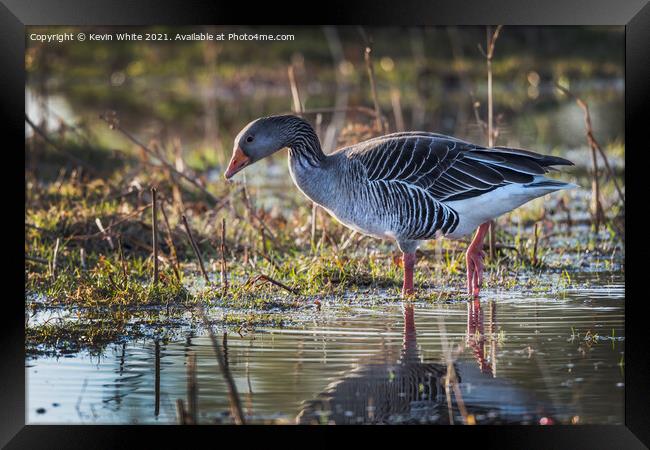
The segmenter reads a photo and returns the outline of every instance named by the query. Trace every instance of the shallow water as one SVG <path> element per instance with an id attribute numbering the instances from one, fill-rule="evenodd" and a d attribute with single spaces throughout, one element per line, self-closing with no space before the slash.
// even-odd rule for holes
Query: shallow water
<path id="1" fill-rule="evenodd" d="M 322 317 L 298 326 L 280 329 L 262 328 L 244 336 L 228 334 L 226 346 L 227 359 L 248 421 L 269 421 L 319 423 L 461 423 L 467 420 L 479 423 L 575 423 L 622 424 L 624 416 L 624 283 L 621 275 L 591 274 L 580 276 L 583 288 L 566 290 L 561 297 L 487 290 L 479 303 L 463 301 L 434 304 L 417 303 L 412 307 L 398 303 L 371 307 L 364 301 L 346 307 L 322 305 Z M 206 423 L 229 423 L 227 390 L 207 336 L 192 336 L 189 332 L 185 340 L 171 343 L 135 342 L 110 346 L 100 358 L 85 353 L 58 358 L 40 357 L 26 361 L 28 423 L 176 423 L 176 399 L 187 399 L 187 355 L 196 354 L 197 364 L 199 422 Z M 459 392 L 446 396 L 447 346 L 452 354 L 454 371 L 460 379 Z M 448 411 L 447 401 L 452 403 L 452 415 Z"/>

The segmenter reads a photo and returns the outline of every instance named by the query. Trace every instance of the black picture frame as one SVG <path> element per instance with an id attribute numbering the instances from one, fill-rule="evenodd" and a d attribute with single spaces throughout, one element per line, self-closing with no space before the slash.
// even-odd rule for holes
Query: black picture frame
<path id="1" fill-rule="evenodd" d="M 441 1 L 431 2 L 408 0 L 393 2 L 382 0 L 277 3 L 273 2 L 158 1 L 96 0 L 3 0 L 0 4 L 0 92 L 0 112 L 2 116 L 5 172 L 2 178 L 4 204 L 16 203 L 16 210 L 5 218 L 5 247 L 24 255 L 18 236 L 24 233 L 24 225 L 20 223 L 20 187 L 25 181 L 17 167 L 10 168 L 12 158 L 18 165 L 24 146 L 24 71 L 25 25 L 37 25 L 272 24 L 403 25 L 625 25 L 625 76 L 626 198 L 633 206 L 627 208 L 625 234 L 630 246 L 626 246 L 626 260 L 644 256 L 643 217 L 648 205 L 643 155 L 650 151 L 646 132 L 650 97 L 650 4 L 645 0 L 612 1 L 604 0 L 566 0 L 562 2 L 502 0 Z M 0 385 L 0 443 L 8 448 L 103 448 L 130 447 L 143 438 L 148 448 L 167 447 L 176 439 L 188 445 L 198 437 L 212 439 L 215 445 L 226 445 L 226 437 L 235 438 L 248 447 L 251 438 L 290 443 L 284 433 L 304 433 L 302 445 L 322 444 L 325 437 L 338 440 L 341 429 L 314 427 L 252 427 L 64 426 L 43 426 L 25 425 L 24 302 L 24 292 L 19 291 L 19 264 L 5 254 L 6 283 L 17 290 L 5 289 L 1 319 L 3 381 Z M 430 445 L 435 445 L 443 434 L 458 444 L 470 439 L 483 445 L 519 448 L 647 448 L 650 444 L 650 397 L 648 363 L 650 356 L 643 309 L 647 300 L 641 295 L 633 295 L 635 286 L 642 289 L 644 264 L 626 264 L 625 426 L 589 426 L 409 427 L 353 428 L 365 436 L 384 440 L 390 435 L 416 434 Z M 406 444 L 417 443 L 409 436 Z"/>

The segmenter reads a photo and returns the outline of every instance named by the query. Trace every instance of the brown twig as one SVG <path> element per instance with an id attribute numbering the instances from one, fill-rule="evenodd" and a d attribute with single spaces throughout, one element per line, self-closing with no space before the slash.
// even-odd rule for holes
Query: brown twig
<path id="1" fill-rule="evenodd" d="M 311 224 L 311 235 L 310 240 L 312 253 L 315 251 L 316 240 L 317 222 L 316 224 L 318 213 L 318 205 L 314 202 L 312 202 L 311 214 L 310 218 Z"/>
<path id="2" fill-rule="evenodd" d="M 496 41 L 503 25 L 499 25 L 492 34 L 490 26 L 486 27 L 487 52 L 486 53 L 479 44 L 479 49 L 484 55 L 486 59 L 487 70 L 488 104 L 488 118 L 487 123 L 488 145 L 491 149 L 494 145 L 498 131 L 494 129 L 493 105 L 493 96 L 492 63 Z M 495 254 L 495 245 L 496 241 L 495 228 L 495 224 L 492 220 L 489 227 L 489 249 L 490 259 L 494 260 Z"/>
<path id="3" fill-rule="evenodd" d="M 371 50 L 370 46 L 366 46 L 364 54 L 364 57 L 369 78 L 371 89 L 371 93 L 373 101 L 375 112 L 375 118 L 376 124 L 375 124 L 377 131 L 384 133 L 385 132 L 382 120 L 381 121 L 382 114 L 379 105 L 376 88 L 374 70 L 371 58 Z"/>
<path id="4" fill-rule="evenodd" d="M 96 171 L 84 161 L 76 157 L 65 150 L 48 137 L 46 133 L 42 130 L 25 114 L 25 121 L 34 131 L 37 134 L 49 145 L 54 149 L 76 164 L 82 167 L 92 174 L 97 175 Z"/>
<path id="5" fill-rule="evenodd" d="M 200 250 L 197 245 L 191 232 L 190 225 L 189 227 L 188 221 L 185 215 L 181 215 L 184 224 L 187 235 L 190 241 L 191 245 L 198 260 L 200 267 L 202 273 L 205 279 L 206 283 L 210 283 L 209 278 L 204 266 Z"/>
<path id="6" fill-rule="evenodd" d="M 245 187 L 242 191 L 242 194 L 244 199 L 244 203 L 251 217 L 255 218 L 258 222 L 268 233 L 271 237 L 273 242 L 277 244 L 278 240 L 276 236 L 263 219 L 258 216 L 253 209 L 253 207 L 249 196 L 248 191 Z"/>
<path id="7" fill-rule="evenodd" d="M 177 250 L 173 241 L 171 229 L 165 210 L 163 202 L 161 203 L 160 210 L 161 210 L 166 229 L 167 239 L 167 243 L 170 249 L 170 253 L 172 258 L 173 264 L 173 270 L 176 277 L 179 282 L 181 281 L 180 270 L 180 266 L 179 264 Z"/>
<path id="8" fill-rule="evenodd" d="M 221 281 L 224 295 L 228 288 L 228 277 L 226 261 L 226 219 L 222 217 L 221 232 L 220 252 L 221 254 Z"/>
<path id="9" fill-rule="evenodd" d="M 275 270 L 279 271 L 281 270 L 277 263 L 269 256 L 268 255 L 261 252 L 254 251 L 256 255 L 261 257 L 271 264 L 273 266 Z M 245 255 L 244 253 L 245 258 L 247 258 L 248 248 L 247 246 L 244 247 Z M 248 260 L 244 258 L 243 264 L 246 265 L 248 264 Z"/>
<path id="10" fill-rule="evenodd" d="M 300 99 L 299 92 L 295 76 L 293 64 L 288 67 L 288 75 L 289 79 L 293 105 L 293 112 L 300 116 L 303 110 L 302 103 Z"/>
<path id="11" fill-rule="evenodd" d="M 159 275 L 158 260 L 158 242 L 157 207 L 157 192 L 154 186 L 151 188 L 152 202 L 152 237 L 153 259 L 153 283 L 155 287 L 158 282 Z"/>
<path id="12" fill-rule="evenodd" d="M 334 108 L 339 111 L 334 112 L 323 136 L 322 148 L 325 153 L 330 153 L 335 149 L 338 135 L 343 127 L 345 122 L 346 113 L 341 111 L 348 106 L 350 93 L 350 79 L 342 69 L 345 60 L 342 43 L 340 38 L 338 28 L 331 26 L 326 26 L 323 30 L 328 46 L 332 60 L 336 86 L 334 98 Z"/>
<path id="13" fill-rule="evenodd" d="M 399 89 L 393 88 L 391 91 L 391 101 L 395 123 L 396 131 L 400 132 L 405 130 L 405 125 L 404 121 L 402 108 L 401 103 L 401 97 Z"/>
<path id="14" fill-rule="evenodd" d="M 118 236 L 118 241 L 119 259 L 122 267 L 122 271 L 124 280 L 124 284 L 125 288 L 128 281 L 128 274 L 127 265 L 124 256 L 122 244 L 121 239 L 122 238 Z M 84 264 L 85 266 L 85 261 Z"/>
<path id="15" fill-rule="evenodd" d="M 260 274 L 248 280 L 243 286 L 245 288 L 251 286 L 260 281 L 267 282 L 286 290 L 294 295 L 298 295 L 298 290 L 291 288 L 284 284 L 276 280 L 275 280 L 268 276 L 263 274 Z"/>
<path id="16" fill-rule="evenodd" d="M 567 198 L 563 196 L 558 202 L 558 208 L 566 213 L 566 219 L 565 219 L 567 227 L 567 233 L 570 234 L 571 232 L 572 224 L 571 211 L 567 204 L 566 199 Z"/>
<path id="17" fill-rule="evenodd" d="M 164 159 L 137 139 L 120 125 L 119 121 L 113 112 L 110 117 L 103 114 L 98 117 L 108 123 L 110 128 L 118 131 L 124 135 L 128 139 L 148 154 L 153 157 L 160 160 L 161 164 L 170 171 L 186 180 L 197 188 L 216 205 L 220 201 L 204 187 L 196 181 L 196 179 L 178 170 L 171 164 Z"/>
<path id="18" fill-rule="evenodd" d="M 113 274 L 109 273 L 108 276 L 109 281 L 114 290 L 120 292 L 120 291 L 124 291 L 124 286 L 119 286 L 116 282 L 113 276 Z"/>
<path id="19" fill-rule="evenodd" d="M 586 135 L 591 152 L 593 176 L 592 181 L 592 213 L 597 223 L 600 218 L 604 218 L 604 214 L 600 198 L 600 192 L 598 181 L 598 168 L 596 152 L 601 156 L 607 171 L 608 177 L 612 180 L 622 205 L 624 206 L 625 202 L 625 197 L 618 183 L 604 151 L 594 136 L 589 108 L 587 103 L 566 88 L 555 82 L 555 86 L 566 95 L 575 100 L 578 106 L 583 110 Z"/>
<path id="20" fill-rule="evenodd" d="M 495 135 L 493 113 L 493 94 L 492 71 L 492 63 L 496 41 L 498 38 L 503 25 L 498 25 L 493 33 L 491 33 L 491 27 L 486 27 L 486 31 L 487 51 L 484 51 L 479 44 L 479 49 L 486 59 L 487 71 L 488 103 L 488 119 L 487 123 L 488 129 L 488 147 L 494 147 Z"/>
<path id="21" fill-rule="evenodd" d="M 295 76 L 293 64 L 288 67 L 288 75 L 291 89 L 293 105 L 293 112 L 299 116 L 302 116 L 303 109 L 303 105 L 300 97 L 297 82 Z M 314 203 L 312 207 L 312 250 L 314 245 L 315 226 L 316 226 L 314 219 L 316 215 L 316 204 Z M 265 246 L 264 246 L 265 242 L 263 238 L 262 243 L 264 247 L 264 253 L 266 254 Z"/>
<path id="22" fill-rule="evenodd" d="M 532 260 L 532 264 L 533 266 L 537 266 L 538 261 L 537 260 L 537 253 L 539 236 L 538 223 L 535 223 L 534 230 L 534 238 L 533 247 Z"/>
<path id="23" fill-rule="evenodd" d="M 105 236 L 105 238 L 108 242 L 111 249 L 112 250 L 114 250 L 114 245 L 111 238 L 107 233 L 107 229 L 103 227 L 103 225 L 99 217 L 95 218 L 95 222 L 101 234 Z"/>
<path id="24" fill-rule="evenodd" d="M 480 109 L 480 102 L 475 98 L 474 92 L 470 91 L 469 93 L 472 101 L 472 106 L 476 122 L 479 127 L 487 137 L 488 131 L 487 123 L 480 117 L 479 107 Z"/>

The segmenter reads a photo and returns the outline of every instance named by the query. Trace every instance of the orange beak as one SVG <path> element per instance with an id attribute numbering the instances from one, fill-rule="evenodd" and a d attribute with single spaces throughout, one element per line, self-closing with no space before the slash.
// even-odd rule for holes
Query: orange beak
<path id="1" fill-rule="evenodd" d="M 250 164 L 251 161 L 249 157 L 245 155 L 240 147 L 237 147 L 233 154 L 228 167 L 224 175 L 226 179 L 229 179 L 245 167 Z"/>

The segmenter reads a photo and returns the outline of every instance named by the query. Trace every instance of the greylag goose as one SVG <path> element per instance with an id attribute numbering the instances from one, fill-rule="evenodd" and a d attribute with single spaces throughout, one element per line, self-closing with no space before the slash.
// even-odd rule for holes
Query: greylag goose
<path id="1" fill-rule="evenodd" d="M 428 132 L 401 132 L 378 137 L 340 149 L 331 154 L 324 154 L 315 131 L 307 121 L 294 115 L 276 115 L 257 119 L 245 126 L 235 139 L 232 158 L 224 175 L 227 180 L 246 167 L 284 148 L 289 148 L 289 168 L 292 179 L 302 193 L 346 226 L 363 234 L 379 238 L 395 240 L 402 253 L 404 273 L 402 294 L 406 296 L 413 293 L 413 271 L 416 259 L 415 252 L 422 241 L 444 237 L 455 239 L 478 230 L 466 253 L 468 295 L 478 296 L 483 274 L 483 241 L 492 220 L 537 197 L 576 185 L 543 177 L 555 165 L 574 165 L 569 161 L 559 157 L 543 155 L 524 150 L 500 147 L 487 148 L 452 137 Z"/>

